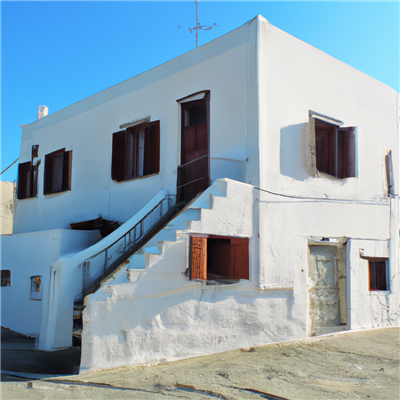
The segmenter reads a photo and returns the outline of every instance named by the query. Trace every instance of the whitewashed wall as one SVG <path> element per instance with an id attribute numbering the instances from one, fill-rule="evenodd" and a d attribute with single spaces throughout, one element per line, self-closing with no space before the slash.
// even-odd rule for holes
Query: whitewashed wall
<path id="1" fill-rule="evenodd" d="M 23 127 L 20 162 L 30 160 L 32 144 L 40 144 L 39 157 L 42 161 L 39 170 L 38 198 L 17 201 L 14 222 L 14 232 L 18 233 L 57 228 L 69 228 L 69 223 L 83 221 L 101 216 L 109 219 L 125 222 L 148 202 L 160 189 L 164 188 L 176 194 L 177 167 L 180 163 L 180 106 L 176 100 L 201 90 L 210 90 L 210 133 L 211 178 L 214 180 L 225 175 L 227 169 L 232 179 L 243 180 L 245 174 L 246 146 L 248 125 L 247 112 L 255 106 L 255 97 L 252 88 L 255 84 L 251 70 L 249 54 L 255 50 L 248 47 L 248 31 L 253 28 L 245 26 L 223 37 L 142 74 L 121 83 L 69 107 Z M 118 183 L 111 180 L 112 134 L 119 130 L 119 125 L 150 114 L 152 120 L 160 120 L 160 174 L 146 178 Z M 44 156 L 63 147 L 73 151 L 71 191 L 43 196 Z"/>
<path id="2" fill-rule="evenodd" d="M 261 178 L 260 182 L 261 188 L 270 189 L 283 193 L 304 196 L 355 199 L 379 199 L 384 197 L 383 172 L 383 150 L 393 150 L 394 171 L 399 171 L 399 94 L 393 89 L 344 63 L 301 41 L 273 26 L 260 16 L 259 25 L 259 69 L 260 121 Z M 321 113 L 344 122 L 344 126 L 356 126 L 358 131 L 358 178 L 338 179 L 326 177 L 314 178 L 310 172 L 310 128 L 308 122 L 309 110 Z M 398 191 L 399 176 L 395 172 L 396 190 Z"/>
<path id="3" fill-rule="evenodd" d="M 260 287 L 286 282 L 294 282 L 295 309 L 294 314 L 300 325 L 307 327 L 307 301 L 308 241 L 312 236 L 339 238 L 353 238 L 382 241 L 392 239 L 389 245 L 391 270 L 398 270 L 398 200 L 389 199 L 384 192 L 384 151 L 391 150 L 393 154 L 394 170 L 399 172 L 399 136 L 398 93 L 387 86 L 282 31 L 260 16 L 258 23 L 259 56 L 258 60 L 260 108 L 259 118 L 260 136 L 260 188 L 293 197 L 283 197 L 260 192 L 260 261 Z M 358 137 L 358 178 L 337 179 L 326 176 L 314 177 L 311 172 L 309 110 L 324 114 L 344 122 L 344 126 L 356 126 Z M 357 293 L 363 298 L 367 290 L 365 282 L 368 272 L 364 266 L 352 254 L 348 268 L 358 268 L 365 280 L 350 280 L 349 293 Z M 351 321 L 361 320 L 370 322 L 351 326 L 374 327 L 374 308 L 353 308 Z M 399 285 L 392 285 L 392 298 L 399 298 Z M 398 312 L 395 301 L 390 302 L 390 313 Z M 399 175 L 395 172 L 395 189 L 398 194 Z M 399 325 L 400 319 L 392 317 L 392 325 Z"/>
<path id="4" fill-rule="evenodd" d="M 190 223 L 184 232 L 241 235 L 250 237 L 250 281 L 228 286 L 208 286 L 188 281 L 182 274 L 187 265 L 187 244 L 183 241 L 163 245 L 160 256 L 146 255 L 146 270 L 121 271 L 116 278 L 87 299 L 87 307 L 84 313 L 84 337 L 81 369 L 97 369 L 129 364 L 161 362 L 271 342 L 305 338 L 310 335 L 309 329 L 307 277 L 309 268 L 308 249 L 311 240 L 324 237 L 347 242 L 347 328 L 352 329 L 399 325 L 398 311 L 399 294 L 398 273 L 398 199 L 388 199 L 384 192 L 383 154 L 387 149 L 393 152 L 394 170 L 398 172 L 398 95 L 395 91 L 270 25 L 262 16 L 248 23 L 249 40 L 248 53 L 255 63 L 247 74 L 258 82 L 257 88 L 249 85 L 247 92 L 259 99 L 255 108 L 249 107 L 248 118 L 245 182 L 261 188 L 293 197 L 282 197 L 229 182 L 227 195 L 224 199 L 211 196 L 214 186 L 208 189 L 193 206 L 201 208 L 201 221 Z M 309 109 L 344 121 L 344 126 L 358 126 L 358 177 L 341 180 L 327 177 L 314 177 L 311 173 Z M 391 294 L 372 294 L 367 291 L 367 266 L 357 255 L 358 247 L 369 244 L 373 254 L 390 256 Z M 384 306 L 378 305 L 385 297 Z"/>
<path id="5" fill-rule="evenodd" d="M 42 309 L 42 300 L 30 300 L 31 276 L 42 275 L 42 284 L 43 298 L 48 297 L 50 269 L 51 264 L 63 256 L 79 251 L 91 245 L 100 239 L 99 231 L 75 231 L 58 229 L 34 233 L 2 236 L 0 244 L 1 248 L 1 268 L 11 270 L 11 286 L 1 288 L 1 326 L 34 337 L 38 337 L 41 329 Z"/>
<path id="6" fill-rule="evenodd" d="M 360 288 L 360 290 L 354 290 L 350 292 L 349 300 L 350 318 L 350 329 L 377 328 L 396 326 L 399 324 L 400 316 L 400 304 L 399 289 L 400 285 L 399 268 L 398 264 L 391 263 L 387 269 L 388 287 L 388 291 L 369 291 L 368 272 L 368 260 L 360 258 L 360 250 L 365 257 L 389 257 L 389 241 L 368 240 L 350 239 L 348 250 L 349 272 L 350 283 L 353 288 Z"/>
<path id="7" fill-rule="evenodd" d="M 1 199 L 0 218 L 0 234 L 12 234 L 13 228 L 14 204 L 14 183 L 10 182 L 0 182 L 0 195 Z"/>
<path id="8" fill-rule="evenodd" d="M 293 296 L 293 287 L 276 287 L 261 291 L 251 282 L 258 273 L 258 259 L 256 250 L 258 246 L 258 219 L 254 218 L 256 205 L 252 186 L 225 179 L 217 181 L 192 204 L 190 209 L 179 215 L 167 230 L 176 229 L 178 240 L 163 240 L 163 232 L 158 233 L 161 254 L 150 253 L 145 249 L 145 269 L 137 267 L 133 257 L 127 265 L 95 293 L 87 297 L 83 318 L 83 333 L 81 371 L 107 368 L 130 364 L 156 363 L 220 352 L 238 348 L 285 340 L 302 335 L 302 328 L 292 316 L 295 309 L 295 300 Z M 184 273 L 188 266 L 187 253 L 188 233 L 219 235 L 250 238 L 250 279 L 229 285 L 207 285 L 201 282 L 191 281 Z M 200 209 L 200 220 L 193 220 L 191 211 Z"/>

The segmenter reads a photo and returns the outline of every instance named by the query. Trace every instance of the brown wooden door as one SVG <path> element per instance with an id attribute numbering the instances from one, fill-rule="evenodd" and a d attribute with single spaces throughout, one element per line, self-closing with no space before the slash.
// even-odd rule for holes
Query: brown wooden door
<path id="1" fill-rule="evenodd" d="M 209 117 L 208 94 L 206 94 L 203 99 L 199 100 L 186 102 L 181 104 L 182 109 L 181 132 L 181 164 L 178 168 L 177 189 L 177 201 L 189 201 L 200 192 L 205 190 L 210 185 L 209 172 Z"/>

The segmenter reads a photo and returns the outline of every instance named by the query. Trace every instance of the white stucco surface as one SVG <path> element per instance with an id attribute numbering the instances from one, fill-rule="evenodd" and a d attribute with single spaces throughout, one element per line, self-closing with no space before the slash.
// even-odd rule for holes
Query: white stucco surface
<path id="1" fill-rule="evenodd" d="M 24 127 L 22 136 L 20 162 L 29 161 L 32 144 L 40 144 L 38 197 L 16 201 L 13 236 L 9 238 L 6 257 L 20 286 L 28 275 L 43 273 L 46 291 L 41 302 L 29 303 L 29 324 L 24 313 L 13 321 L 9 306 L 2 302 L 6 318 L 16 329 L 36 336 L 40 330 L 39 349 L 51 350 L 71 345 L 73 301 L 82 295 L 82 263 L 117 240 L 140 220 L 167 193 L 175 194 L 181 150 L 181 120 L 179 99 L 201 91 L 210 91 L 210 176 L 212 185 L 106 280 L 97 291 L 84 299 L 86 307 L 83 315 L 82 370 L 109 368 L 129 364 L 156 363 L 274 342 L 303 338 L 313 334 L 311 321 L 315 316 L 315 307 L 310 306 L 310 246 L 337 246 L 336 267 L 329 272 L 340 275 L 330 289 L 338 290 L 339 314 L 335 310 L 335 329 L 357 329 L 398 326 L 400 321 L 399 242 L 399 94 L 392 89 L 273 26 L 259 15 L 233 32 L 173 60 Z M 188 280 L 188 244 L 190 234 L 249 238 L 249 279 L 227 285 Z M 144 117 L 160 121 L 160 173 L 119 183 L 111 180 L 112 135 L 121 125 Z M 355 177 L 340 179 L 318 172 L 315 165 L 310 112 L 326 115 L 356 129 Z M 62 148 L 73 151 L 71 191 L 43 196 L 44 155 Z M 67 229 L 70 223 L 93 219 L 100 216 L 125 224 L 93 246 L 89 234 L 76 235 Z M 365 257 L 387 258 L 390 285 L 385 292 L 371 292 L 368 285 L 368 261 Z M 1 292 L 23 309 L 25 287 L 13 286 Z M 390 191 L 386 181 L 385 156 L 390 153 L 392 160 Z M 99 272 L 103 264 L 94 262 L 90 267 Z M 123 248 L 116 243 L 115 254 L 122 254 Z M 64 237 L 57 248 L 52 243 Z M 30 248 L 36 256 L 31 263 Z"/>
<path id="2" fill-rule="evenodd" d="M 10 182 L 3 182 L 2 180 L 0 190 L 1 205 L 0 212 L 0 234 L 12 234 L 13 230 L 14 201 L 14 183 Z"/>
<path id="3" fill-rule="evenodd" d="M 210 138 L 211 180 L 227 176 L 233 179 L 244 181 L 248 128 L 247 110 L 253 108 L 256 100 L 250 89 L 256 83 L 250 79 L 251 68 L 255 66 L 248 57 L 249 41 L 247 30 L 254 28 L 245 26 L 197 49 L 81 101 L 67 108 L 25 126 L 22 134 L 20 162 L 29 161 L 32 144 L 40 144 L 39 159 L 43 160 L 39 170 L 38 197 L 16 201 L 14 233 L 29 232 L 57 228 L 68 228 L 70 223 L 102 217 L 120 222 L 125 222 L 155 196 L 162 187 L 176 194 L 177 167 L 180 163 L 180 106 L 177 100 L 196 92 L 210 90 L 210 129 L 213 133 Z M 148 115 L 152 116 L 151 121 L 160 120 L 160 173 L 146 178 L 120 182 L 111 180 L 112 134 L 120 130 L 119 125 Z M 45 155 L 61 148 L 72 151 L 72 166 L 71 191 L 43 196 L 43 175 Z M 229 142 L 224 136 L 229 132 Z"/>
<path id="4" fill-rule="evenodd" d="M 398 198 L 388 198 L 384 181 L 384 155 L 389 150 L 393 151 L 394 170 L 398 170 L 398 94 L 388 87 L 274 27 L 261 16 L 241 28 L 243 36 L 248 35 L 249 78 L 258 81 L 255 87 L 249 82 L 247 90 L 249 102 L 256 100 L 255 109 L 248 104 L 245 171 L 238 163 L 237 170 L 249 186 L 226 180 L 216 181 L 188 210 L 160 234 L 160 240 L 152 242 L 130 260 L 130 264 L 96 293 L 88 298 L 84 316 L 84 329 L 82 369 L 97 369 L 120 365 L 161 362 L 263 343 L 301 338 L 311 335 L 308 286 L 309 246 L 328 239 L 329 245 L 344 244 L 341 261 L 344 280 L 340 281 L 341 330 L 398 325 L 398 232 Z M 215 286 L 189 281 L 184 274 L 187 265 L 187 234 L 192 233 L 250 237 L 250 280 L 235 285 Z M 339 179 L 316 173 L 311 164 L 309 110 L 344 121 L 344 126 L 356 126 L 356 178 Z M 368 289 L 368 270 L 354 246 L 370 243 L 373 248 L 383 248 L 390 259 L 392 285 L 389 293 L 372 294 Z M 211 130 L 211 140 L 218 140 L 218 131 Z M 211 156 L 211 165 L 217 166 L 219 162 Z M 171 239 L 171 229 L 177 232 L 176 239 Z M 398 176 L 393 177 L 398 188 Z"/>
<path id="5" fill-rule="evenodd" d="M 34 337 L 38 337 L 40 332 L 42 319 L 42 300 L 30 300 L 31 276 L 41 275 L 41 286 L 44 299 L 48 295 L 50 283 L 50 265 L 61 257 L 81 250 L 99 240 L 100 236 L 97 231 L 77 231 L 58 229 L 47 231 L 14 235 L 5 235 L 0 238 L 1 258 L 1 268 L 11 270 L 11 286 L 1 287 L 1 326 Z"/>
<path id="6" fill-rule="evenodd" d="M 59 348 L 70 347 L 72 344 L 73 310 L 74 304 L 74 300 L 82 298 L 82 270 L 83 262 L 96 254 L 100 253 L 101 263 L 99 263 L 100 269 L 97 271 L 92 271 L 93 277 L 97 278 L 102 272 L 104 256 L 103 250 L 115 242 L 133 227 L 157 205 L 163 200 L 168 193 L 164 188 L 137 213 L 124 224 L 104 238 L 91 246 L 87 246 L 79 252 L 60 257 L 52 263 L 49 272 L 49 281 L 48 290 L 45 292 L 42 303 L 42 312 L 43 316 L 40 328 L 40 339 L 37 347 L 42 350 L 46 350 L 50 351 Z M 114 253 L 110 252 L 109 257 L 117 257 L 121 254 L 120 246 L 114 246 Z"/>

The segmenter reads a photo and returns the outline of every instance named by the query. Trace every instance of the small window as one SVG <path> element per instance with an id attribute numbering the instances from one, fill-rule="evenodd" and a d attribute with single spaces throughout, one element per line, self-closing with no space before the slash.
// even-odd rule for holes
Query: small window
<path id="1" fill-rule="evenodd" d="M 31 278 L 31 282 L 30 299 L 35 300 L 42 300 L 42 287 L 41 276 L 32 276 Z"/>
<path id="2" fill-rule="evenodd" d="M 314 117 L 311 119 L 312 129 L 315 142 L 315 167 L 319 172 L 342 179 L 356 176 L 356 142 L 355 127 L 342 127 Z"/>
<path id="3" fill-rule="evenodd" d="M 389 290 L 389 286 L 387 282 L 387 259 L 368 259 L 369 267 L 369 291 L 385 291 Z"/>
<path id="4" fill-rule="evenodd" d="M 18 174 L 18 199 L 22 199 L 36 197 L 37 195 L 38 168 L 40 162 L 33 166 L 31 162 L 19 163 Z"/>
<path id="5" fill-rule="evenodd" d="M 71 179 L 72 157 L 72 151 L 65 151 L 65 148 L 49 154 L 45 156 L 44 188 L 44 195 L 66 191 L 71 189 Z"/>
<path id="6" fill-rule="evenodd" d="M 112 179 L 118 182 L 132 179 L 158 173 L 159 171 L 160 146 L 159 127 L 159 121 L 156 121 L 148 123 L 144 123 L 136 126 L 130 127 L 122 131 L 116 132 L 113 135 L 112 164 Z"/>
<path id="7" fill-rule="evenodd" d="M 11 286 L 11 271 L 9 270 L 1 270 L 1 286 L 3 287 L 7 286 Z"/>
<path id="8" fill-rule="evenodd" d="M 249 238 L 237 238 L 210 236 L 211 237 L 191 237 L 190 239 L 190 279 L 200 280 L 215 281 L 222 283 L 233 283 L 237 282 L 241 279 L 249 279 Z"/>

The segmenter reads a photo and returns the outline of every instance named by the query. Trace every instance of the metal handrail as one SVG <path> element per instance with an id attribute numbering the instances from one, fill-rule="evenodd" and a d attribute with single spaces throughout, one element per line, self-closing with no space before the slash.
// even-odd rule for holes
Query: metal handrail
<path id="1" fill-rule="evenodd" d="M 209 156 L 207 153 L 206 155 L 199 157 L 184 164 L 178 166 L 178 169 L 180 169 L 189 165 L 205 158 L 209 157 Z"/>
<path id="2" fill-rule="evenodd" d="M 171 208 L 175 204 L 172 204 L 172 197 L 176 197 L 177 195 L 167 194 L 139 221 L 134 226 L 105 248 L 92 255 L 83 261 L 83 291 L 95 280 L 102 274 L 106 272 L 109 266 L 109 261 L 113 258 L 109 256 L 109 250 L 123 239 L 123 251 L 127 252 L 144 237 L 146 233 L 150 231 L 158 222 Z M 104 263 L 101 273 L 99 270 L 98 276 L 90 278 L 90 261 L 102 254 L 104 252 Z M 149 226 L 146 231 L 144 226 L 146 221 L 159 207 L 160 211 L 160 214 L 156 221 Z M 167 209 L 163 211 L 163 204 L 167 199 Z M 89 279 L 85 279 L 85 274 L 88 274 Z"/>

